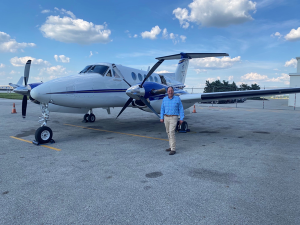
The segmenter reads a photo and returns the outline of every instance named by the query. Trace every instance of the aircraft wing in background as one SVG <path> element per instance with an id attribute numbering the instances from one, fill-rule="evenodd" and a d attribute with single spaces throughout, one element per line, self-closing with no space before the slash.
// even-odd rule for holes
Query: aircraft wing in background
<path id="1" fill-rule="evenodd" d="M 258 90 L 238 91 L 222 92 L 204 93 L 198 94 L 185 94 L 180 96 L 182 102 L 190 103 L 203 102 L 219 100 L 232 99 L 246 98 L 255 97 L 259 97 L 276 95 L 289 94 L 300 93 L 300 88 L 285 88 L 283 89 Z"/>

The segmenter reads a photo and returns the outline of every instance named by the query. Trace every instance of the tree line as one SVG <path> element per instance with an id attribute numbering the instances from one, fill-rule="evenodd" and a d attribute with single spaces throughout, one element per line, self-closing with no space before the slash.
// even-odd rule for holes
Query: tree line
<path id="1" fill-rule="evenodd" d="M 204 89 L 204 93 L 217 92 L 235 91 L 246 90 L 260 90 L 260 86 L 255 83 L 256 84 L 251 84 L 250 86 L 246 84 L 243 84 L 243 83 L 238 87 L 234 81 L 230 84 L 229 81 L 222 80 L 224 81 L 222 82 L 219 80 L 215 80 L 217 81 L 209 82 L 207 79 L 206 81 L 206 85 Z"/>

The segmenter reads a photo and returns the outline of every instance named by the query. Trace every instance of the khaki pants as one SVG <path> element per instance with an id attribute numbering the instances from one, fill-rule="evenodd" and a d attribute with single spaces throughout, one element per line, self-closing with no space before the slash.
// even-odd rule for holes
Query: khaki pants
<path id="1" fill-rule="evenodd" d="M 164 121 L 166 129 L 167 135 L 168 133 L 169 145 L 172 151 L 176 151 L 176 146 L 175 133 L 175 129 L 177 124 L 178 118 L 178 116 L 172 116 L 170 117 L 164 116 Z"/>

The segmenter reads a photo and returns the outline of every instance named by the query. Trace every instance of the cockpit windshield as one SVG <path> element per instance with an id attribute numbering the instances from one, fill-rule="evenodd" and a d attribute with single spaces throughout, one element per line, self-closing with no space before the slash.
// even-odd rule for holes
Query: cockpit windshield
<path id="1" fill-rule="evenodd" d="M 104 75 L 109 68 L 108 66 L 100 65 L 89 65 L 91 66 L 87 66 L 79 73 L 98 73 L 104 76 Z"/>
<path id="2" fill-rule="evenodd" d="M 88 71 L 92 66 L 93 65 L 89 65 L 85 67 L 80 73 L 84 73 Z"/>

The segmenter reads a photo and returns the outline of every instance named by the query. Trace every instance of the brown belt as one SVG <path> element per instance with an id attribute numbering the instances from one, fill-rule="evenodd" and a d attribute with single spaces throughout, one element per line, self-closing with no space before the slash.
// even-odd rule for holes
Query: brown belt
<path id="1" fill-rule="evenodd" d="M 179 115 L 166 115 L 165 113 L 165 116 L 170 117 L 177 116 Z"/>

